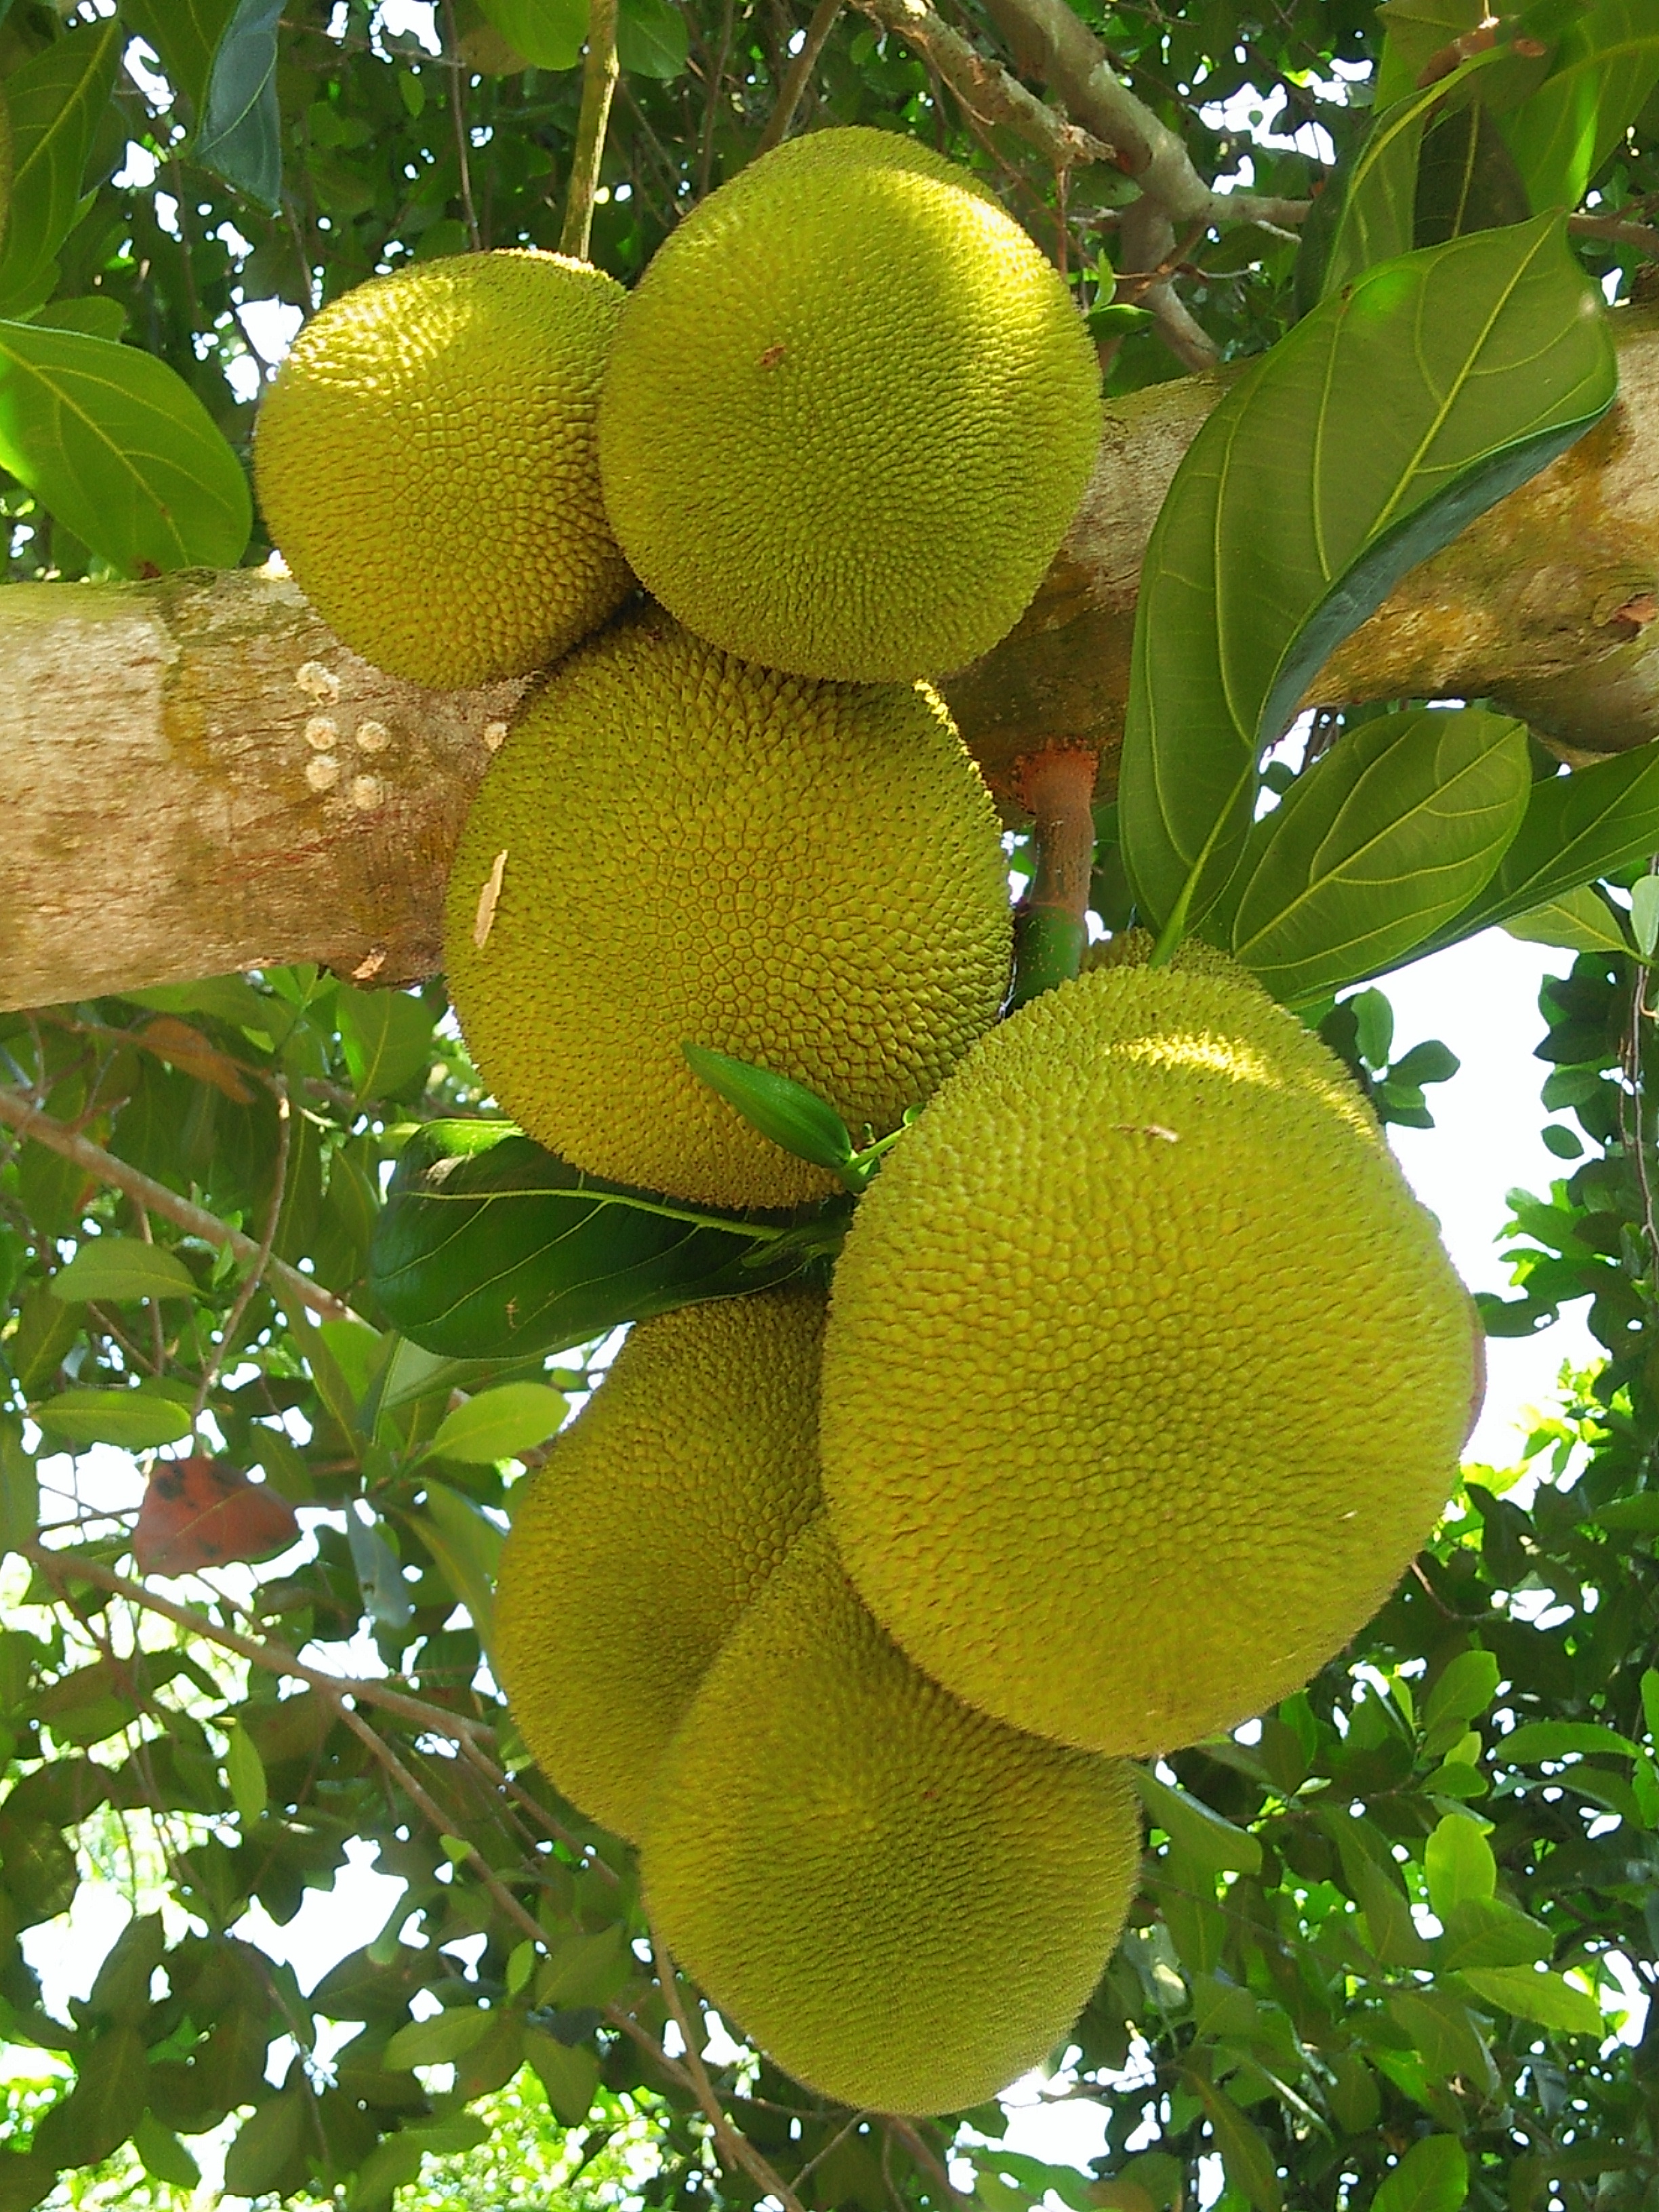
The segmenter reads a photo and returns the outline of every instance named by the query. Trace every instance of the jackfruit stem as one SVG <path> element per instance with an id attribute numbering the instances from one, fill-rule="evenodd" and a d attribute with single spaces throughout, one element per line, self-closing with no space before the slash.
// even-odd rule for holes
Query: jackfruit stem
<path id="1" fill-rule="evenodd" d="M 1017 763 L 1017 787 L 1020 799 L 1034 817 L 1031 836 L 1036 866 L 1016 915 L 1014 981 L 1009 1011 L 1015 1011 L 1050 988 L 1077 975 L 1088 940 L 1087 902 L 1095 849 L 1095 830 L 1091 805 L 1098 757 L 1090 748 L 1056 744 Z"/>
<path id="2" fill-rule="evenodd" d="M 561 253 L 582 262 L 588 258 L 593 207 L 611 104 L 619 74 L 617 50 L 617 0 L 591 0 L 580 108 L 560 243 Z"/>

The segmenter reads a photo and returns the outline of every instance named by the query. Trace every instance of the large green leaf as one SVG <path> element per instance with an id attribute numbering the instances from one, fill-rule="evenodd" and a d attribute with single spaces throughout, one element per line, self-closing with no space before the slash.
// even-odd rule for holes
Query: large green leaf
<path id="1" fill-rule="evenodd" d="M 277 35 L 283 0 L 240 0 L 216 46 L 193 150 L 195 157 L 270 212 L 280 208 L 282 193 L 281 125 L 276 87 Z"/>
<path id="2" fill-rule="evenodd" d="M 1530 787 L 1529 744 L 1524 725 L 1479 709 L 1422 710 L 1360 723 L 1291 787 L 1279 808 L 1253 826 L 1228 902 L 1237 895 L 1231 949 L 1277 996 L 1291 1002 L 1317 995 L 1390 964 L 1468 904 L 1492 875 L 1524 817 Z"/>
<path id="3" fill-rule="evenodd" d="M 1659 82 L 1659 19 L 1651 0 L 1590 0 L 1590 5 L 1561 33 L 1547 78 L 1502 125 L 1534 208 L 1576 208 L 1592 179 L 1624 137 Z"/>
<path id="4" fill-rule="evenodd" d="M 700 1299 L 756 1290 L 799 1272 L 812 1251 L 832 1241 L 842 1214 L 830 1211 L 804 1229 L 699 1211 L 585 1176 L 502 1122 L 447 1121 L 429 1124 L 402 1154 L 374 1234 L 368 1274 L 376 1296 L 398 1328 L 421 1347 L 453 1358 L 489 1358 L 561 1348 L 599 1336 L 617 1324 Z"/>
<path id="5" fill-rule="evenodd" d="M 574 67 L 580 58 L 587 29 L 588 10 L 586 0 L 479 0 L 481 12 L 526 61 L 538 68 L 562 70 Z"/>
<path id="6" fill-rule="evenodd" d="M 1600 300 L 1570 252 L 1560 216 L 1483 232 L 1382 264 L 1304 319 L 1221 401 L 1186 454 L 1162 509 L 1146 556 L 1137 617 L 1119 804 L 1126 858 L 1141 909 L 1177 933 L 1200 918 L 1226 884 L 1249 830 L 1261 751 L 1278 737 L 1329 651 L 1374 611 L 1399 577 L 1570 444 L 1612 404 L 1617 372 Z"/>
<path id="7" fill-rule="evenodd" d="M 1632 949 L 1628 933 L 1605 897 L 1588 884 L 1562 893 L 1502 925 L 1509 934 L 1518 939 L 1566 947 L 1577 951 L 1609 951 L 1626 955 Z"/>
<path id="8" fill-rule="evenodd" d="M 134 2027 L 121 2024 L 106 2031 L 86 2052 L 78 2067 L 76 2083 L 69 2096 L 46 2116 L 36 2132 L 33 2148 L 56 2165 L 82 2166 L 108 2157 L 131 2134 L 145 2109 L 148 2069 L 143 2034 Z"/>
<path id="9" fill-rule="evenodd" d="M 1607 2025 L 1594 1996 L 1563 1977 L 1527 1966 L 1464 1969 L 1461 1978 L 1478 1996 L 1515 2015 L 1563 2033 L 1600 2035 L 1605 2033 Z"/>
<path id="10" fill-rule="evenodd" d="M 38 305 L 49 295 L 55 283 L 54 257 L 82 213 L 82 180 L 94 133 L 108 104 L 121 50 L 121 24 L 114 18 L 63 36 L 12 72 L 3 88 L 12 130 L 13 164 L 10 212 L 0 265 L 0 313 L 11 313 Z"/>
<path id="11" fill-rule="evenodd" d="M 1225 2091 L 1198 2075 L 1188 2077 L 1203 2107 L 1230 2185 L 1247 2199 L 1255 2212 L 1280 2212 L 1284 2196 L 1273 2152 L 1265 2137 Z"/>
<path id="12" fill-rule="evenodd" d="M 1532 785 L 1525 818 L 1492 876 L 1474 901 L 1416 949 L 1415 957 L 1528 914 L 1595 878 L 1613 873 L 1659 848 L 1659 741 L 1570 774 L 1542 779 Z"/>
<path id="13" fill-rule="evenodd" d="M 66 1303 L 194 1297 L 197 1285 L 186 1267 L 172 1252 L 138 1239 L 105 1235 L 83 1243 L 70 1262 L 52 1277 L 50 1286 L 53 1296 Z"/>
<path id="14" fill-rule="evenodd" d="M 123 0 L 123 12 L 131 27 L 150 46 L 175 93 L 181 95 L 191 116 L 201 118 L 216 57 L 226 30 L 236 11 L 237 0 Z"/>
<path id="15" fill-rule="evenodd" d="M 433 1556 L 456 1597 L 465 1606 L 481 1644 L 488 1650 L 493 1636 L 493 1599 L 495 1572 L 503 1539 L 502 1530 L 478 1505 L 444 1483 L 428 1481 L 424 1510 L 405 1511 L 401 1517 L 416 1530 Z"/>
<path id="16" fill-rule="evenodd" d="M 471 1397 L 446 1414 L 431 1443 L 432 1453 L 467 1464 L 489 1464 L 514 1457 L 551 1437 L 562 1424 L 568 1405 L 562 1393 L 545 1384 L 527 1381 L 506 1382 Z"/>
<path id="17" fill-rule="evenodd" d="M 401 1090 L 432 1060 L 434 1010 L 417 997 L 394 989 L 366 993 L 342 984 L 337 994 L 337 1016 L 344 1057 L 360 1101 L 389 1097 Z"/>
<path id="18" fill-rule="evenodd" d="M 64 525 L 117 568 L 130 574 L 151 574 L 191 565 L 234 566 L 246 545 L 252 520 L 250 496 L 243 468 L 195 394 L 163 362 L 131 347 L 83 334 L 15 322 L 0 322 L 0 461 Z"/>
<path id="19" fill-rule="evenodd" d="M 619 0 L 617 23 L 617 56 L 620 67 L 625 71 L 669 82 L 685 72 L 690 48 L 689 27 L 684 15 L 667 0 Z"/>
<path id="20" fill-rule="evenodd" d="M 39 1406 L 36 1415 L 44 1428 L 79 1445 L 103 1443 L 132 1450 L 149 1449 L 190 1436 L 192 1425 L 189 1408 L 170 1399 L 140 1389 L 82 1388 L 66 1391 Z"/>

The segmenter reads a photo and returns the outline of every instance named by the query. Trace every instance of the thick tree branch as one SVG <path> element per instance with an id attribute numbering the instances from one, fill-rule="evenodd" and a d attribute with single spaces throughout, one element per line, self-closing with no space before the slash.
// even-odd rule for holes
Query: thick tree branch
<path id="1" fill-rule="evenodd" d="M 41 1005 L 248 967 L 312 960 L 381 984 L 411 980 L 438 966 L 443 879 L 471 793 L 521 686 L 444 696 L 393 683 L 343 650 L 284 579 L 244 572 L 186 574 L 148 586 L 12 585 L 0 599 L 0 1007 Z M 1404 581 L 1310 685 L 1308 703 L 1452 695 L 1496 699 L 1576 761 L 1659 737 L 1659 314 L 1645 309 L 1617 313 L 1622 398 L 1607 422 Z M 1013 805 L 1012 763 L 1055 741 L 1085 743 L 1102 754 L 1102 795 L 1109 795 L 1123 717 L 1139 568 L 1153 520 L 1179 459 L 1224 387 L 1223 371 L 1150 388 L 1108 407 L 1097 472 L 1066 544 L 1024 621 L 995 651 L 942 686 L 968 740 L 1000 795 Z"/>

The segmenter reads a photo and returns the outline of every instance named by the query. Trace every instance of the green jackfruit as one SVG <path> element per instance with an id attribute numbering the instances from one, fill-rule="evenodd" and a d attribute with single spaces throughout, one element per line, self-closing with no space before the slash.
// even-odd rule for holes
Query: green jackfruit
<path id="1" fill-rule="evenodd" d="M 744 1610 L 820 1503 L 816 1449 L 817 1376 L 825 1301 L 817 1291 L 795 1287 L 690 1306 L 635 1325 L 599 1390 L 522 1492 L 501 1562 L 495 1606 L 494 1657 L 520 1731 L 544 1772 L 580 1809 L 626 1838 L 637 1840 L 654 1771 L 698 1684 Z"/>
<path id="2" fill-rule="evenodd" d="M 796 1079 L 831 1100 L 855 1134 L 887 1132 L 933 1091 L 996 1014 L 1006 989 L 1012 941 L 1005 863 L 992 801 L 937 697 L 916 686 L 859 688 L 794 680 L 726 656 L 649 608 L 571 654 L 527 709 L 487 772 L 460 840 L 448 891 L 445 964 L 464 1031 L 482 1073 L 507 1111 L 541 1143 L 590 1173 L 716 1206 L 787 1206 L 828 1194 L 834 1179 L 773 1146 L 693 1074 L 680 1048 L 689 1040 Z"/>
<path id="3" fill-rule="evenodd" d="M 1023 230 L 962 173 L 884 131 L 832 129 L 785 143 L 706 200 L 659 248 L 625 308 L 600 403 L 600 459 L 608 513 L 629 561 L 652 592 L 696 632 L 756 662 L 808 675 L 864 681 L 901 680 L 950 672 L 991 648 L 1019 617 L 1057 550 L 1087 483 L 1101 431 L 1097 362 L 1066 284 Z"/>
<path id="4" fill-rule="evenodd" d="M 1359 1094 L 1327 1047 L 1249 980 L 1213 973 L 1214 955 L 1191 969 L 1103 967 L 1037 1000 L 983 1041 L 890 1158 L 860 1210 L 836 1273 L 824 1361 L 821 1456 L 831 1524 L 860 1595 L 915 1662 L 961 1696 L 1018 1726 L 1102 1751 L 1145 1754 L 1186 1744 L 1256 1714 L 1300 1685 L 1375 1612 L 1427 1534 L 1451 1489 L 1477 1375 L 1471 1304 Z"/>
<path id="5" fill-rule="evenodd" d="M 1039 2062 L 1066 2035 L 1115 1945 L 1139 1871 L 1139 1818 L 1124 1765 L 1023 1735 L 969 1709 L 912 1667 L 856 1600 L 821 1519 L 808 1529 L 750 1607 L 705 1680 L 661 1766 L 646 1823 L 641 1871 L 652 1923 L 717 2006 L 799 2081 L 850 2106 L 915 2115 L 977 2105 Z"/>
<path id="6" fill-rule="evenodd" d="M 594 417 L 600 379 L 624 296 L 614 279 L 584 264 L 539 252 L 504 251 L 434 261 L 368 281 L 330 305 L 303 329 L 261 408 L 255 444 L 257 490 L 274 539 L 306 597 L 348 646 L 390 673 L 441 689 L 475 685 L 544 667 L 619 605 L 630 580 L 601 506 Z"/>

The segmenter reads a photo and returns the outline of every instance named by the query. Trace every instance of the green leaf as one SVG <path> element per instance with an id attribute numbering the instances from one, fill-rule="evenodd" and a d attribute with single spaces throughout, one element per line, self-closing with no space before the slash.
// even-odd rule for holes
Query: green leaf
<path id="1" fill-rule="evenodd" d="M 1431 1735 L 1442 1722 L 1472 1720 L 1486 1711 L 1495 1696 L 1502 1676 L 1498 1661 L 1493 1653 L 1482 1650 L 1468 1650 L 1457 1654 L 1441 1671 L 1428 1698 L 1424 1714 L 1424 1729 Z"/>
<path id="2" fill-rule="evenodd" d="M 40 1404 L 36 1413 L 42 1426 L 76 1444 L 107 1443 L 131 1450 L 149 1449 L 189 1437 L 193 1427 L 189 1408 L 171 1399 L 151 1394 L 141 1386 L 137 1389 L 82 1388 L 70 1389 Z"/>
<path id="3" fill-rule="evenodd" d="M 1211 1875 L 1229 1870 L 1251 1875 L 1261 1872 L 1261 1848 L 1258 1838 L 1231 1823 L 1189 1793 L 1170 1787 L 1139 1764 L 1130 1765 L 1130 1774 L 1151 1821 L 1164 1829 L 1174 1844 Z"/>
<path id="4" fill-rule="evenodd" d="M 240 2196 L 258 2196 L 279 2186 L 286 2170 L 305 2142 L 308 2119 L 308 2094 L 303 2085 L 289 2087 L 259 2106 L 242 2124 L 225 2154 L 224 2176 L 225 2191 Z"/>
<path id="5" fill-rule="evenodd" d="M 13 159 L 10 214 L 0 259 L 0 314 L 40 305 L 56 286 L 55 255 L 82 215 L 82 181 L 93 138 L 108 105 L 120 56 L 122 32 L 118 19 L 112 19 L 61 36 L 12 71 L 4 82 L 4 94 L 11 124 Z"/>
<path id="6" fill-rule="evenodd" d="M 1494 1756 L 1515 1765 L 1557 1760 L 1571 1753 L 1607 1754 L 1633 1757 L 1639 1747 L 1627 1737 L 1601 1724 L 1556 1720 L 1527 1723 L 1496 1740 L 1492 1747 Z"/>
<path id="7" fill-rule="evenodd" d="M 106 1234 L 82 1243 L 73 1259 L 51 1279 L 52 1294 L 65 1303 L 101 1301 L 116 1302 L 195 1297 L 196 1283 L 182 1262 L 172 1252 L 143 1241 Z"/>
<path id="8" fill-rule="evenodd" d="M 348 1545 L 365 1606 L 377 1626 L 399 1631 L 407 1626 L 413 1613 L 413 1601 L 399 1559 L 377 1527 L 368 1526 L 350 1507 L 345 1515 Z"/>
<path id="9" fill-rule="evenodd" d="M 1431 1907 L 1443 1923 L 1456 1905 L 1471 1899 L 1491 1899 L 1496 1888 L 1496 1859 L 1477 1821 L 1458 1815 L 1443 1816 L 1426 1841 L 1425 1863 Z"/>
<path id="10" fill-rule="evenodd" d="M 242 466 L 194 393 L 162 361 L 132 348 L 76 332 L 0 321 L 0 459 L 62 523 L 126 574 L 152 574 L 192 565 L 234 567 L 246 544 L 252 516 Z"/>
<path id="11" fill-rule="evenodd" d="M 360 1102 L 384 1097 L 399 1091 L 431 1063 L 434 1012 L 420 999 L 398 991 L 362 992 L 342 984 L 337 994 L 337 1015 L 343 1054 Z"/>
<path id="12" fill-rule="evenodd" d="M 51 2109 L 36 2130 L 33 2148 L 58 2166 L 84 2167 L 110 2156 L 130 2136 L 143 2114 L 147 2100 L 149 2069 L 143 2033 L 131 2025 L 116 2025 L 101 2034 L 79 2061 L 75 2085 L 67 2098 Z"/>
<path id="13" fill-rule="evenodd" d="M 1518 939 L 1563 946 L 1577 951 L 1610 951 L 1626 955 L 1631 944 L 1611 904 L 1591 887 L 1583 884 L 1504 923 L 1507 933 Z"/>
<path id="14" fill-rule="evenodd" d="M 567 2045 L 544 2030 L 532 2025 L 525 2034 L 525 2056 L 541 2082 L 555 2116 L 567 2126 L 579 2126 L 586 2117 L 599 2084 L 600 2063 L 596 2053 L 585 2045 Z"/>
<path id="15" fill-rule="evenodd" d="M 1414 89 L 1426 65 L 1460 36 L 1474 28 L 1482 18 L 1485 0 L 1386 0 L 1375 12 L 1386 35 L 1377 74 L 1375 97 L 1379 110 L 1392 105 Z"/>
<path id="16" fill-rule="evenodd" d="M 837 1110 L 808 1089 L 789 1079 L 715 1050 L 686 1041 L 680 1048 L 695 1073 L 765 1137 L 791 1154 L 842 1176 L 855 1155 L 851 1135 Z"/>
<path id="17" fill-rule="evenodd" d="M 393 2034 L 386 2045 L 383 2063 L 390 2070 L 404 2070 L 418 2066 L 450 2063 L 464 2055 L 497 2023 L 495 2013 L 470 2006 L 447 2010 L 410 2024 Z"/>
<path id="18" fill-rule="evenodd" d="M 1283 2194 L 1273 2154 L 1264 2137 L 1226 2092 L 1196 2075 L 1185 2076 L 1201 2103 L 1231 2185 L 1243 2192 L 1256 2212 L 1281 2212 Z"/>
<path id="19" fill-rule="evenodd" d="M 371 1288 L 394 1324 L 422 1348 L 449 1357 L 503 1358 L 561 1348 L 594 1339 L 617 1325 L 698 1300 L 763 1288 L 795 1274 L 834 1237 L 839 1222 L 814 1223 L 793 1237 L 786 1227 L 678 1205 L 588 1176 L 544 1151 L 508 1124 L 477 1121 L 429 1123 L 400 1155 L 375 1231 L 368 1264 Z"/>
<path id="20" fill-rule="evenodd" d="M 1141 909 L 1177 933 L 1202 918 L 1230 877 L 1251 826 L 1261 751 L 1277 738 L 1328 653 L 1376 608 L 1397 579 L 1571 443 L 1611 404 L 1617 374 L 1600 301 L 1568 249 L 1561 218 L 1468 236 L 1383 264 L 1307 316 L 1235 386 L 1209 417 L 1184 458 L 1152 533 L 1137 614 L 1119 803 L 1126 857 Z"/>
<path id="21" fill-rule="evenodd" d="M 1349 732 L 1290 787 L 1279 808 L 1253 826 L 1240 865 L 1231 948 L 1278 998 L 1292 1002 L 1319 995 L 1395 960 L 1467 905 L 1491 876 L 1525 816 L 1531 781 L 1526 726 L 1480 709 L 1424 710 L 1371 719 Z"/>
<path id="22" fill-rule="evenodd" d="M 1644 1670 L 1640 1681 L 1645 1729 L 1650 1740 L 1659 1747 L 1659 1669 L 1650 1668 Z"/>
<path id="23" fill-rule="evenodd" d="M 619 0 L 617 40 L 618 64 L 623 70 L 665 81 L 673 80 L 684 72 L 688 63 L 690 36 L 685 16 L 667 0 Z"/>
<path id="24" fill-rule="evenodd" d="M 1526 1966 L 1464 1969 L 1460 1978 L 1480 1996 L 1514 2015 L 1560 2033 L 1604 2035 L 1607 2025 L 1594 1996 L 1562 1977 Z"/>
<path id="25" fill-rule="evenodd" d="M 1413 244 L 1426 247 L 1478 230 L 1526 222 L 1534 210 L 1518 169 L 1491 110 L 1478 98 L 1430 123 L 1423 133 L 1418 161 Z"/>
<path id="26" fill-rule="evenodd" d="M 124 0 L 123 12 L 131 27 L 150 46 L 160 61 L 164 76 L 193 115 L 199 118 L 204 109 L 215 56 L 236 8 L 236 0 Z"/>
<path id="27" fill-rule="evenodd" d="M 424 1510 L 407 1510 L 401 1517 L 420 1534 L 456 1597 L 465 1605 L 482 1645 L 488 1650 L 493 1637 L 493 1595 L 495 1571 L 503 1538 L 501 1530 L 478 1505 L 445 1484 L 434 1480 L 428 1483 Z"/>
<path id="28" fill-rule="evenodd" d="M 193 2191 L 200 2182 L 200 2170 L 192 2155 L 176 2134 L 148 2112 L 137 2122 L 132 2135 L 133 2144 L 147 2173 L 155 2180 L 182 2191 Z"/>
<path id="29" fill-rule="evenodd" d="M 1571 774 L 1541 779 L 1532 786 L 1526 818 L 1486 889 L 1463 913 L 1417 949 L 1414 957 L 1522 915 L 1597 878 L 1613 874 L 1659 848 L 1659 744 L 1650 744 Z"/>
<path id="30" fill-rule="evenodd" d="M 547 1385 L 532 1382 L 504 1383 L 482 1392 L 446 1414 L 428 1448 L 434 1455 L 469 1464 L 489 1464 L 514 1458 L 556 1433 L 568 1408 L 564 1395 Z"/>
<path id="31" fill-rule="evenodd" d="M 566 2009 L 605 2005 L 620 1994 L 638 1968 L 622 1923 L 615 1923 L 594 1933 L 573 1936 L 560 1944 L 539 1971 L 536 1990 L 538 2006 Z"/>
<path id="32" fill-rule="evenodd" d="M 1392 2170 L 1386 2174 L 1372 2200 L 1371 2212 L 1454 2212 L 1465 2202 L 1468 2187 L 1468 2158 L 1462 2142 L 1453 2135 L 1441 2134 L 1424 2138 L 1412 2145 Z"/>
<path id="33" fill-rule="evenodd" d="M 1659 32 L 1650 0 L 1594 0 L 1562 30 L 1547 77 L 1504 121 L 1503 129 L 1534 207 L 1576 209 L 1594 177 L 1623 139 L 1659 82 Z"/>
<path id="34" fill-rule="evenodd" d="M 252 1738 L 240 1723 L 234 1721 L 228 1725 L 225 1771 L 232 1799 L 244 1829 L 256 1824 L 264 1812 L 268 1800 L 267 1781 L 263 1759 Z"/>
<path id="35" fill-rule="evenodd" d="M 1422 2057 L 1430 2077 L 1444 2081 L 1461 2075 L 1474 2084 L 1497 2084 L 1492 2061 L 1480 2033 L 1466 2007 L 1443 1990 L 1397 1990 L 1388 1998 L 1388 2009 Z"/>
<path id="36" fill-rule="evenodd" d="M 280 209 L 282 192 L 281 125 L 276 87 L 277 33 L 283 0 L 240 0 L 216 50 L 201 119 L 192 150 L 195 157 L 270 213 Z"/>
<path id="37" fill-rule="evenodd" d="M 580 60 L 588 26 L 587 0 L 480 0 L 481 12 L 526 62 L 538 68 L 559 70 L 572 69 Z"/>
<path id="38" fill-rule="evenodd" d="M 0 1555 L 35 1540 L 39 1528 L 39 1478 L 34 1459 L 24 1448 L 21 1419 L 11 1412 L 0 1410 Z"/>
<path id="39" fill-rule="evenodd" d="M 1443 1972 L 1465 1968 L 1530 1966 L 1552 1955 L 1552 1936 L 1540 1923 L 1491 1897 L 1469 1896 L 1441 1914 L 1445 1932 L 1436 1946 L 1436 1961 Z"/>

